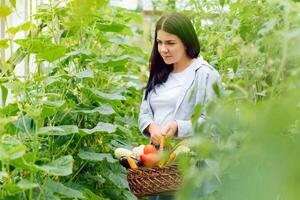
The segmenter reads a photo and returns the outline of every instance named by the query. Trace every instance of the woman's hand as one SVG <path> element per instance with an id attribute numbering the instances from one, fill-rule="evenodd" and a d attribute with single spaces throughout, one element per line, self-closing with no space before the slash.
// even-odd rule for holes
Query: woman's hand
<path id="1" fill-rule="evenodd" d="M 172 137 L 176 135 L 178 129 L 178 125 L 176 121 L 170 121 L 165 125 L 166 126 L 162 128 L 162 135 L 169 137 Z"/>
<path id="2" fill-rule="evenodd" d="M 159 145 L 160 143 L 160 139 L 162 135 L 161 136 L 162 132 L 162 129 L 157 124 L 153 123 L 151 123 L 148 128 L 148 130 L 150 134 L 151 138 L 151 142 L 155 145 Z"/>

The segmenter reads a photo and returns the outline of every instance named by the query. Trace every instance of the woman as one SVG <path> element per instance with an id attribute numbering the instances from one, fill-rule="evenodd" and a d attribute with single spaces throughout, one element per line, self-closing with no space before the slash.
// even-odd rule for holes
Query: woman
<path id="1" fill-rule="evenodd" d="M 200 49 L 200 45 L 194 28 L 190 20 L 185 16 L 179 13 L 174 12 L 163 16 L 159 19 L 156 25 L 154 43 L 152 53 L 150 59 L 150 75 L 145 90 L 143 99 L 140 110 L 139 119 L 139 128 L 143 134 L 151 138 L 151 142 L 156 145 L 159 145 L 161 136 L 175 137 L 182 138 L 193 136 L 193 131 L 191 121 L 191 115 L 196 105 L 199 104 L 205 105 L 208 101 L 214 97 L 214 92 L 213 88 L 214 84 L 220 84 L 220 77 L 218 72 L 211 66 L 199 55 Z M 202 114 L 198 121 L 202 123 L 206 116 Z"/>
<path id="2" fill-rule="evenodd" d="M 214 92 L 213 88 L 214 84 L 220 84 L 220 77 L 218 72 L 211 66 L 199 55 L 200 49 L 200 45 L 194 28 L 190 20 L 184 15 L 175 12 L 161 17 L 158 21 L 156 25 L 153 49 L 149 62 L 150 66 L 150 75 L 145 90 L 143 99 L 141 105 L 139 117 L 139 129 L 145 135 L 151 138 L 151 142 L 156 145 L 159 145 L 162 136 L 183 138 L 193 136 L 193 131 L 191 118 L 194 108 L 197 104 L 201 104 L 205 106 L 207 102 L 214 97 Z M 162 199 L 171 199 L 174 197 L 168 196 L 149 197 L 153 200 Z M 203 123 L 205 116 L 203 112 L 197 122 Z"/>

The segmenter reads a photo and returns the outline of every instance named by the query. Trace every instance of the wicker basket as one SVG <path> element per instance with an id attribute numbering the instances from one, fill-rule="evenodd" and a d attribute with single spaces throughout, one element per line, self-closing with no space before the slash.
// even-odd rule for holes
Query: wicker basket
<path id="1" fill-rule="evenodd" d="M 127 177 L 130 189 L 135 196 L 140 197 L 149 196 L 153 196 L 161 194 L 170 194 L 176 191 L 182 182 L 182 178 L 180 174 L 176 165 L 172 165 L 170 166 L 163 167 L 145 168 L 129 169 Z"/>

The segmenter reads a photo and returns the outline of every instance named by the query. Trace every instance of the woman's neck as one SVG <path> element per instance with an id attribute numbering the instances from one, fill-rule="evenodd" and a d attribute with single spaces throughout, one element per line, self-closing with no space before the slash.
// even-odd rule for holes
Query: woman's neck
<path id="1" fill-rule="evenodd" d="M 188 67 L 193 61 L 194 59 L 187 56 L 183 58 L 178 62 L 173 64 L 173 71 L 171 72 L 175 73 L 178 73 L 182 71 Z"/>

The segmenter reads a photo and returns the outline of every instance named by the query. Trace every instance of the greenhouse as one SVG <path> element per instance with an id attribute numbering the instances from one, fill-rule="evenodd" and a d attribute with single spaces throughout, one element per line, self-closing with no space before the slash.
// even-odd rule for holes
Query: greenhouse
<path id="1" fill-rule="evenodd" d="M 0 199 L 41 200 L 56 200 L 63 199 L 122 200 L 148 199 L 153 200 L 296 200 L 300 197 L 300 159 L 300 30 L 300 0 L 43 0 L 0 0 Z"/>

